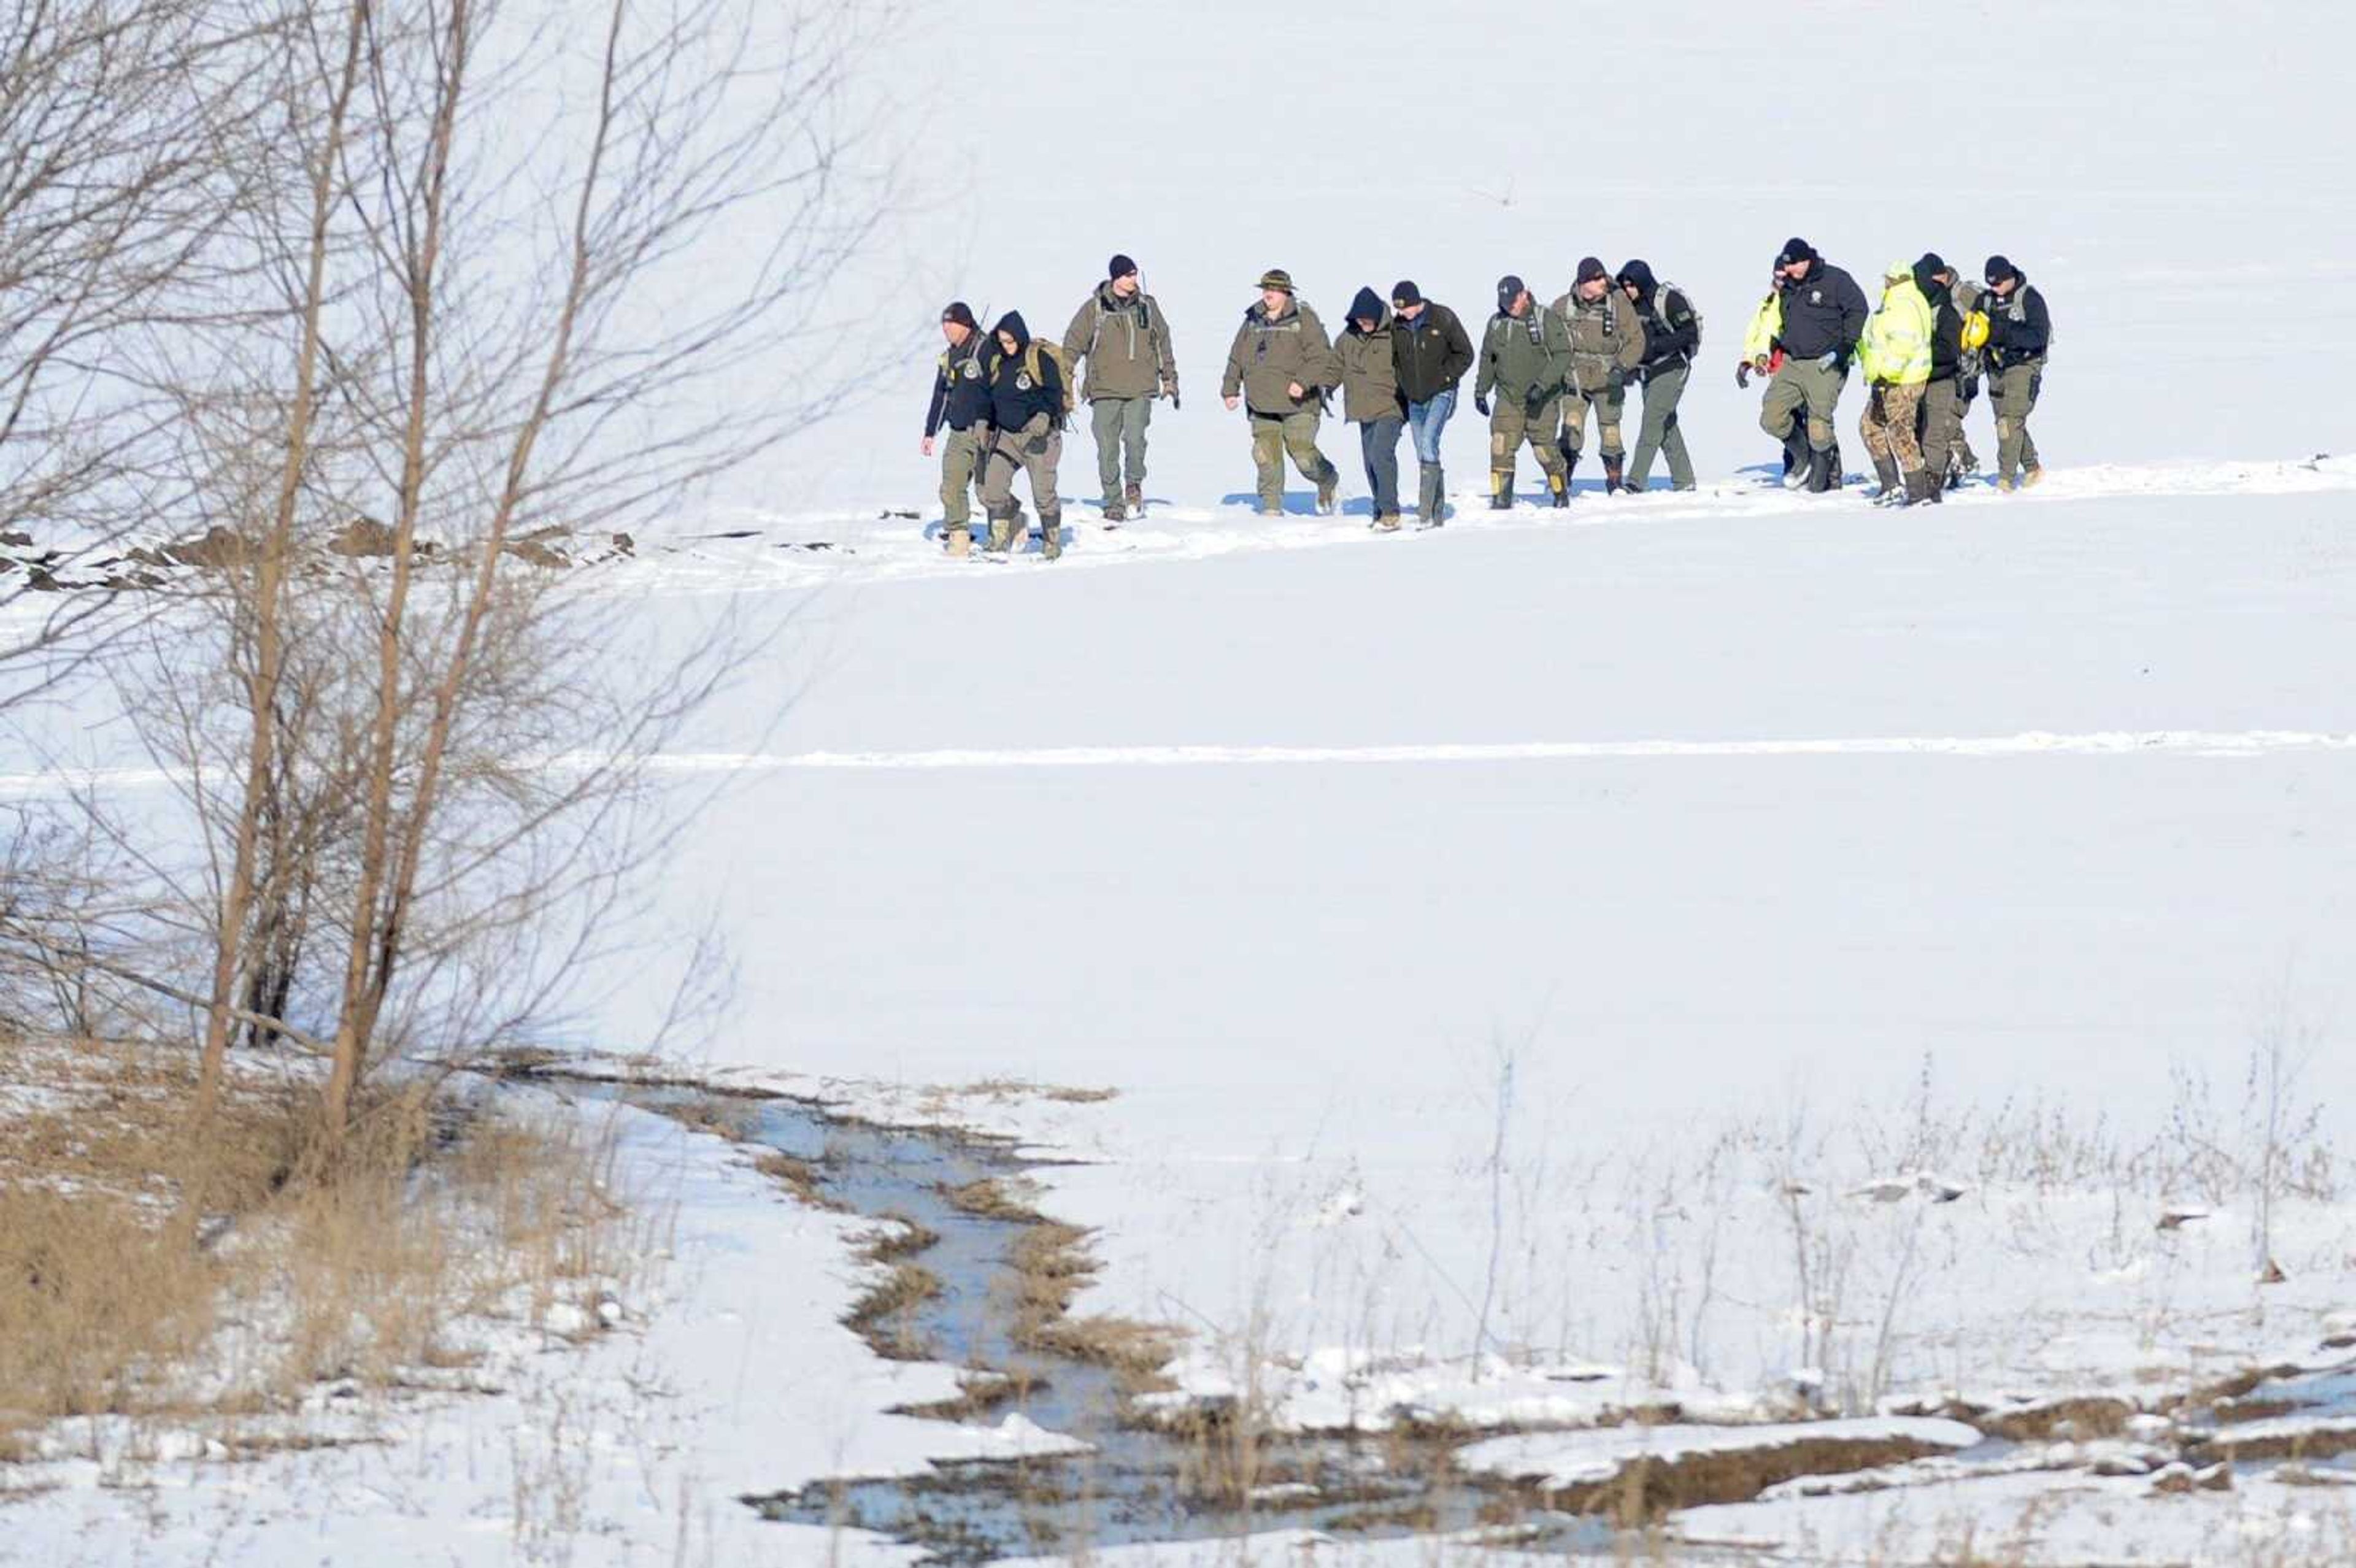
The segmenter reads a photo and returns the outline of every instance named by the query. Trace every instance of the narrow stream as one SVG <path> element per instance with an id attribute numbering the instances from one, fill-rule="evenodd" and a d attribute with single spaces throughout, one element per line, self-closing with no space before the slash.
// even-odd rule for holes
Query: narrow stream
<path id="1" fill-rule="evenodd" d="M 949 1196 L 980 1182 L 1020 1180 L 1030 1168 L 1004 1147 L 951 1132 L 884 1128 L 840 1119 L 793 1099 L 744 1100 L 697 1090 L 561 1079 L 558 1085 L 583 1096 L 613 1097 L 701 1125 L 723 1125 L 809 1168 L 822 1200 L 880 1222 L 908 1221 L 934 1239 L 893 1253 L 894 1264 L 916 1264 L 937 1281 L 938 1291 L 862 1329 L 884 1353 L 942 1362 L 965 1370 L 966 1408 L 920 1413 L 995 1425 L 1010 1413 L 1091 1445 L 1085 1456 L 939 1463 L 918 1477 L 826 1481 L 744 1500 L 770 1520 L 873 1531 L 924 1549 L 930 1562 L 963 1564 L 1140 1542 L 1210 1540 L 1289 1528 L 1381 1538 L 1494 1529 L 1497 1540 L 1543 1550 L 1610 1552 L 1615 1536 L 1601 1520 L 1537 1511 L 1507 1490 L 1480 1485 L 1451 1466 L 1445 1444 L 1406 1436 L 1296 1436 L 1237 1432 L 1234 1421 L 1207 1417 L 1182 1432 L 1133 1418 L 1119 1371 L 1023 1343 L 1017 1249 L 1038 1217 L 979 1211 Z"/>

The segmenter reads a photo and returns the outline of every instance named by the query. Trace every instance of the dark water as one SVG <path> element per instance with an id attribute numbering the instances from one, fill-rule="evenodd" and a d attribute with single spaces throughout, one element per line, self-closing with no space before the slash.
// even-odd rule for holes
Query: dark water
<path id="1" fill-rule="evenodd" d="M 837 1480 L 744 1499 L 771 1520 L 874 1531 L 925 1549 L 930 1561 L 960 1564 L 1141 1542 L 1213 1540 L 1292 1527 L 1373 1537 L 1495 1529 L 1497 1540 L 1558 1551 L 1610 1551 L 1613 1535 L 1598 1521 L 1535 1511 L 1510 1493 L 1480 1486 L 1450 1466 L 1445 1444 L 1405 1437 L 1248 1436 L 1215 1412 L 1178 1432 L 1133 1418 L 1117 1374 L 1105 1367 L 1030 1349 L 1015 1341 L 1011 1252 L 1029 1221 L 966 1212 L 946 1192 L 987 1179 L 1020 1179 L 1029 1168 L 1002 1146 L 948 1132 L 882 1128 L 837 1119 L 797 1100 L 736 1100 L 691 1089 L 567 1082 L 565 1087 L 703 1123 L 725 1120 L 760 1144 L 809 1164 L 827 1200 L 869 1218 L 903 1217 L 939 1238 L 905 1259 L 937 1275 L 942 1289 L 891 1325 L 892 1339 L 1011 1392 L 964 1418 L 992 1426 L 1011 1412 L 1092 1445 L 1085 1456 L 937 1464 L 919 1477 Z"/>

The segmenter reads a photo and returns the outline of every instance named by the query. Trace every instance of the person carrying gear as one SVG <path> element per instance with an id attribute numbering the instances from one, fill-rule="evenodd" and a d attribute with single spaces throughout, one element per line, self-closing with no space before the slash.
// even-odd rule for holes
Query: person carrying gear
<path id="1" fill-rule="evenodd" d="M 1776 263 L 1783 288 L 1778 343 L 1786 357 L 1774 372 L 1762 403 L 1762 429 L 1785 445 L 1794 473 L 1805 463 L 1806 489 L 1819 494 L 1837 487 L 1841 479 L 1836 457 L 1835 411 L 1869 312 L 1863 293 L 1847 271 L 1826 263 L 1804 240 L 1794 237 L 1779 252 Z M 1803 439 L 1798 417 L 1804 407 L 1806 417 Z"/>
<path id="2" fill-rule="evenodd" d="M 1538 304 L 1518 275 L 1507 274 L 1497 284 L 1498 308 L 1484 331 L 1476 382 L 1475 408 L 1490 421 L 1492 509 L 1509 509 L 1513 504 L 1516 458 L 1525 441 L 1533 449 L 1556 507 L 1568 504 L 1568 475 L 1558 441 L 1563 384 L 1569 371 L 1571 347 L 1568 328 L 1555 310 Z"/>
<path id="3" fill-rule="evenodd" d="M 1954 274 L 1950 295 L 1960 324 L 1961 345 L 1957 357 L 1956 393 L 1957 399 L 1944 488 L 1956 489 L 1979 470 L 1979 460 L 1969 441 L 1966 425 L 1970 411 L 1978 395 L 1985 370 L 1985 348 L 1988 328 L 1987 317 L 1982 309 L 1983 289 L 1979 283 L 1952 268 Z"/>
<path id="4" fill-rule="evenodd" d="M 2051 336 L 2051 316 L 2044 297 L 2005 256 L 1990 256 L 1984 272 L 1987 291 L 1979 303 L 1989 322 L 1986 350 L 1997 438 L 1997 489 L 2009 493 L 2019 485 L 2033 485 L 2042 478 L 2040 461 L 2027 422 L 2038 401 Z"/>
<path id="5" fill-rule="evenodd" d="M 1954 271 L 1935 252 L 1926 252 L 1911 269 L 1915 285 L 1930 304 L 1933 317 L 1931 368 L 1918 415 L 1918 432 L 1928 493 L 1915 499 L 1940 503 L 1948 482 L 1954 447 L 1961 438 L 1962 399 L 1961 389 L 1965 319 L 1954 300 Z"/>
<path id="6" fill-rule="evenodd" d="M 1033 339 L 1020 313 L 1010 311 L 997 324 L 986 378 L 991 400 L 991 421 L 994 430 L 985 471 L 984 503 L 990 518 L 989 550 L 1004 552 L 1019 543 L 1021 509 L 1012 491 L 1016 472 L 1025 475 L 1043 526 L 1044 554 L 1056 560 L 1062 549 L 1056 475 L 1061 451 L 1061 431 L 1066 411 L 1067 381 L 1056 352 L 1044 341 Z"/>
<path id="7" fill-rule="evenodd" d="M 1061 341 L 1067 364 L 1085 360 L 1086 375 L 1081 395 L 1089 405 L 1098 454 L 1102 511 L 1108 526 L 1142 515 L 1148 424 L 1155 398 L 1166 395 L 1178 407 L 1178 379 L 1168 325 L 1157 301 L 1141 289 L 1137 263 L 1127 255 L 1116 254 L 1108 262 L 1108 279 L 1080 305 Z"/>
<path id="8" fill-rule="evenodd" d="M 1223 379 L 1222 399 L 1231 411 L 1243 401 L 1249 416 L 1260 516 L 1281 516 L 1282 463 L 1288 453 L 1302 475 L 1316 484 L 1318 512 L 1332 513 L 1340 473 L 1315 445 L 1324 392 L 1339 385 L 1342 367 L 1314 311 L 1296 299 L 1290 274 L 1273 268 L 1260 278 L 1261 299 L 1248 309 L 1231 347 Z"/>
<path id="9" fill-rule="evenodd" d="M 1349 321 L 1333 345 L 1341 366 L 1345 421 L 1359 427 L 1363 460 L 1373 497 L 1373 528 L 1395 532 L 1402 526 L 1398 496 L 1397 447 L 1406 417 L 1406 405 L 1399 389 L 1392 344 L 1395 325 L 1389 311 L 1370 287 L 1361 287 L 1352 304 Z"/>
<path id="10" fill-rule="evenodd" d="M 1883 294 L 1860 339 L 1858 360 L 1869 388 L 1867 406 L 1859 422 L 1860 432 L 1880 482 L 1876 504 L 1907 506 L 1932 499 L 1935 488 L 1929 481 L 1916 433 L 1924 393 L 1933 365 L 1934 310 L 1917 283 L 1912 263 L 1897 260 L 1885 268 Z"/>
<path id="11" fill-rule="evenodd" d="M 1587 412 L 1594 410 L 1609 494 L 1622 488 L 1624 454 L 1621 426 L 1625 388 L 1644 351 L 1644 331 L 1627 296 L 1614 286 L 1600 260 L 1591 256 L 1580 260 L 1572 289 L 1554 303 L 1553 309 L 1564 320 L 1572 346 L 1562 406 L 1561 450 L 1567 487 L 1581 457 Z"/>
<path id="12" fill-rule="evenodd" d="M 966 302 L 956 301 L 944 309 L 940 320 L 948 348 L 937 358 L 937 372 L 921 448 L 924 456 L 932 456 L 944 425 L 948 434 L 940 443 L 944 548 L 950 556 L 963 558 L 971 554 L 969 489 L 978 495 L 984 481 L 983 460 L 991 436 L 989 421 L 991 400 L 986 379 L 987 342 Z"/>
<path id="13" fill-rule="evenodd" d="M 1398 379 L 1419 464 L 1420 515 L 1428 526 L 1443 519 L 1445 490 L 1440 438 L 1456 405 L 1460 380 L 1474 361 L 1473 350 L 1459 317 L 1447 306 L 1425 300 L 1414 282 L 1402 281 L 1394 285 L 1392 301 L 1396 320 L 1392 337 Z"/>
<path id="14" fill-rule="evenodd" d="M 1636 258 L 1626 262 L 1614 280 L 1632 302 L 1644 326 L 1644 348 L 1636 373 L 1644 389 L 1642 425 L 1626 476 L 1627 490 L 1640 494 L 1647 488 L 1651 462 L 1656 453 L 1666 455 L 1673 490 L 1690 492 L 1697 485 L 1676 411 L 1699 346 L 1701 320 L 1683 289 L 1658 282 L 1646 261 Z"/>

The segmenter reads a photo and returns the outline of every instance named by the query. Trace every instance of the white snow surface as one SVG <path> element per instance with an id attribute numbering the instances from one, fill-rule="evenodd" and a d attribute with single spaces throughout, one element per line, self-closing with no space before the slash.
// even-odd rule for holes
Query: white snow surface
<path id="1" fill-rule="evenodd" d="M 1082 1304 L 1187 1327 L 1186 1390 L 1269 1389 L 1280 1423 L 1381 1424 L 1401 1411 L 1579 1425 L 1665 1399 L 1711 1423 L 1915 1397 L 2176 1392 L 2251 1359 L 2304 1355 L 2345 1307 L 2356 1221 L 2341 1201 L 2280 1197 L 2270 1218 L 2285 1284 L 2258 1287 L 2253 1193 L 2188 1153 L 2201 1136 L 2246 1156 L 2240 1093 L 2254 1041 L 2294 1040 L 2298 1099 L 2344 1134 L 2355 860 L 2356 206 L 2345 201 L 2347 11 L 2094 3 L 2023 16 L 1826 1 L 1772 18 L 1720 1 L 1614 11 L 1598 45 L 1632 68 L 1579 74 L 1526 5 L 1289 7 L 1211 0 L 1178 14 L 1041 0 L 991 14 L 925 13 L 889 62 L 894 103 L 961 104 L 1004 59 L 1078 137 L 1033 191 L 1007 182 L 997 134 L 926 136 L 937 201 L 876 269 L 902 344 L 954 294 L 1058 334 L 1115 249 L 1135 255 L 1175 325 L 1187 403 L 1156 411 L 1147 519 L 1101 530 L 1085 429 L 1066 439 L 1066 557 L 953 564 L 926 539 L 937 475 L 916 452 L 930 348 L 881 361 L 836 420 L 701 496 L 578 584 L 624 660 L 731 613 L 770 636 L 660 764 L 709 803 L 668 859 L 631 965 L 594 976 L 567 1046 L 626 1051 L 652 1039 L 695 931 L 715 928 L 738 965 L 733 1006 L 677 1066 L 804 1090 L 894 1119 L 976 1122 L 1075 1160 L 1042 1172 L 1049 1212 L 1094 1228 L 1105 1271 Z M 883 1366 L 834 1321 L 851 1296 L 842 1219 L 793 1210 L 706 1142 L 640 1122 L 633 1144 L 671 1173 L 681 1236 L 667 1301 L 509 1389 L 394 1417 L 386 1441 L 236 1466 L 91 1466 L 0 1513 L 7 1542 L 46 1563 L 368 1562 L 556 1560 L 519 1476 L 562 1477 L 585 1562 L 755 1561 L 817 1561 L 830 1549 L 732 1500 L 822 1474 L 897 1471 L 1010 1439 L 878 1413 L 954 1388 L 948 1369 Z M 1609 500 L 1583 482 L 1569 511 L 1476 512 L 1486 438 L 1467 400 L 1447 439 L 1460 515 L 1443 531 L 1371 537 L 1353 436 L 1329 422 L 1344 515 L 1253 518 L 1245 432 L 1215 400 L 1225 344 L 1263 267 L 1287 265 L 1331 325 L 1356 286 L 1411 276 L 1478 330 L 1500 272 L 1557 294 L 1581 253 L 1644 257 L 1701 302 L 1708 332 L 1683 416 L 1704 489 Z M 1734 345 L 1787 233 L 1858 275 L 1933 247 L 1967 269 L 2003 250 L 2049 294 L 2060 330 L 2037 421 L 2046 482 L 1900 515 L 1764 484 L 1756 395 L 1728 385 Z M 2323 1504 L 2282 1485 L 2145 1502 L 2148 1482 L 2008 1475 L 1912 1491 L 1705 1509 L 1687 1535 L 1933 1555 L 1956 1521 L 2042 1520 L 2038 1560 L 2197 1561 L 2238 1531 L 2302 1541 Z M 100 709 L 32 713 L 0 745 L 0 795 L 162 783 Z M 1891 135 L 1858 73 L 1922 60 L 1922 123 Z M 1099 1104 L 972 1088 L 1002 1081 L 1120 1092 Z M 1314 1546 L 1315 1560 L 1406 1560 L 1409 1546 Z M 1811 89 L 1785 67 L 1820 49 L 1840 76 Z M 2126 1168 L 2148 1131 L 2185 1168 Z M 1850 468 L 1863 467 L 1853 386 L 1839 413 Z M 1236 1561 L 1194 1546 L 1106 1561 Z"/>

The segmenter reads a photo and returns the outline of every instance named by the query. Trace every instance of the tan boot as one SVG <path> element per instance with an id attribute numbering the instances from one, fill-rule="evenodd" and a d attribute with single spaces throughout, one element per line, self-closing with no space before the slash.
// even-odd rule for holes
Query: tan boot
<path id="1" fill-rule="evenodd" d="M 2041 466 L 2036 465 L 2029 465 L 2023 471 L 2020 483 L 2024 488 L 2033 486 L 2040 483 L 2043 476 Z"/>
<path id="2" fill-rule="evenodd" d="M 1043 551 L 1044 559 L 1051 560 L 1059 559 L 1063 549 L 1060 512 L 1042 513 L 1043 539 Z"/>
<path id="3" fill-rule="evenodd" d="M 1397 514 L 1387 514 L 1376 517 L 1371 525 L 1375 531 L 1394 532 L 1398 531 L 1402 526 L 1402 517 Z"/>
<path id="4" fill-rule="evenodd" d="M 947 556 L 957 559 L 964 559 L 970 556 L 972 549 L 972 538 L 969 528 L 963 526 L 952 526 L 945 531 L 944 549 Z"/>

